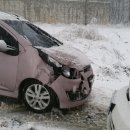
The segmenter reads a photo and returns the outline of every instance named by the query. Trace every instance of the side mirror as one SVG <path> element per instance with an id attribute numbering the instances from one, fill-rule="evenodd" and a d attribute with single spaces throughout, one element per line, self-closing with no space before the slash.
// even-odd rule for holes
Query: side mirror
<path id="1" fill-rule="evenodd" d="M 10 50 L 15 51 L 17 49 L 13 47 L 6 44 L 7 43 L 3 40 L 0 40 L 0 52 L 5 52 Z"/>

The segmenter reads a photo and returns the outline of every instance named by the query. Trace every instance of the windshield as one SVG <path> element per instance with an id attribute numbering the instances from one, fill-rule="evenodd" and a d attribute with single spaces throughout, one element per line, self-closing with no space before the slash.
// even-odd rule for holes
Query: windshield
<path id="1" fill-rule="evenodd" d="M 6 20 L 5 22 L 10 26 L 21 35 L 25 38 L 29 40 L 31 42 L 32 46 L 40 46 L 48 48 L 53 46 L 57 46 L 62 45 L 62 43 L 53 37 L 51 36 L 47 33 L 36 26 L 28 22 L 24 21 L 16 21 Z"/>

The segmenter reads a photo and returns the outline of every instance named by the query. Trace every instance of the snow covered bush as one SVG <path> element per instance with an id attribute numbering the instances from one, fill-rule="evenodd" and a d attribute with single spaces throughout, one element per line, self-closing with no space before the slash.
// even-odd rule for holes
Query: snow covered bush
<path id="1" fill-rule="evenodd" d="M 100 40 L 105 40 L 105 36 L 104 38 L 103 36 L 99 34 L 98 30 L 93 26 L 91 26 L 87 25 L 87 26 L 82 25 L 70 24 L 72 25 L 68 27 L 63 30 L 63 31 L 56 35 L 56 37 L 64 39 L 68 41 L 73 40 L 77 38 L 81 38 L 91 40 L 95 40 L 93 41 Z"/>
<path id="2" fill-rule="evenodd" d="M 88 39 L 91 40 L 101 40 L 106 39 L 104 37 L 99 34 L 98 30 L 92 27 L 87 27 L 83 30 L 82 34 L 82 38 Z"/>

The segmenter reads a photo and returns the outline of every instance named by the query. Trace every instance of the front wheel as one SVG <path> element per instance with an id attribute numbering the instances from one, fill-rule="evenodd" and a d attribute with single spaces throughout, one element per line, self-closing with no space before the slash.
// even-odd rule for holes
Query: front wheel
<path id="1" fill-rule="evenodd" d="M 39 113 L 45 112 L 49 110 L 51 110 L 52 106 L 53 106 L 53 102 L 54 98 L 53 97 L 53 93 L 50 88 L 44 85 L 38 84 L 33 84 L 26 86 L 26 87 L 23 92 L 23 100 L 28 109 L 34 112 Z"/>

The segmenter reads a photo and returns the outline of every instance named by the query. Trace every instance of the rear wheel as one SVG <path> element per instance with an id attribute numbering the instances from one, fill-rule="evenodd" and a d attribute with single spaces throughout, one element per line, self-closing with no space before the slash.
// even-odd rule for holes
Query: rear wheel
<path id="1" fill-rule="evenodd" d="M 54 99 L 54 95 L 50 88 L 44 85 L 38 83 L 34 83 L 36 84 L 27 85 L 24 90 L 23 93 L 23 98 L 24 102 L 28 109 L 34 112 L 39 113 L 45 112 L 49 110 L 51 110 L 52 106 L 53 108 Z"/>

